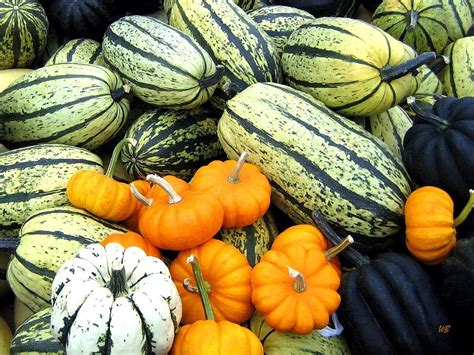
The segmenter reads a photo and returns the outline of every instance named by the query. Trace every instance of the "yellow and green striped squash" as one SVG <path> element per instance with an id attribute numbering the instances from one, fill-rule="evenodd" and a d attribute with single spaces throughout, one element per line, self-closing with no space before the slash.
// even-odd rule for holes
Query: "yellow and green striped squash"
<path id="1" fill-rule="evenodd" d="M 86 38 L 80 38 L 69 41 L 61 46 L 48 60 L 45 64 L 45 66 L 62 63 L 78 63 L 87 64 L 104 65 L 104 63 L 101 44 L 94 40 Z"/>
<path id="2" fill-rule="evenodd" d="M 474 36 L 461 38 L 447 46 L 443 54 L 450 58 L 450 63 L 442 70 L 441 77 L 445 91 L 448 96 L 465 97 L 474 97 Z"/>

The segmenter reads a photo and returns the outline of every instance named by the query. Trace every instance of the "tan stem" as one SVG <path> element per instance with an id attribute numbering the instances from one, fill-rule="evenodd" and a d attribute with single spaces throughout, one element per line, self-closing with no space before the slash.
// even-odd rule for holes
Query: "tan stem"
<path id="1" fill-rule="evenodd" d="M 139 190 L 137 188 L 132 182 L 130 185 L 130 188 L 131 192 L 136 199 L 143 204 L 148 207 L 152 206 L 153 202 L 154 202 L 152 198 L 148 198 L 141 194 Z"/>
<path id="2" fill-rule="evenodd" d="M 461 212 L 460 213 L 454 220 L 454 227 L 456 227 L 463 223 L 470 213 L 474 206 L 474 190 L 470 188 L 469 193 L 470 195 L 468 201 Z"/>
<path id="3" fill-rule="evenodd" d="M 180 195 L 174 190 L 170 183 L 163 178 L 157 175 L 156 175 L 151 174 L 147 175 L 146 180 L 155 184 L 159 185 L 168 194 L 169 200 L 169 204 L 174 204 L 180 202 L 182 199 Z"/>
<path id="4" fill-rule="evenodd" d="M 191 280 L 189 278 L 185 278 L 183 281 L 183 286 L 186 291 L 192 293 L 199 293 L 199 289 L 191 284 Z"/>
<path id="5" fill-rule="evenodd" d="M 288 272 L 290 276 L 294 279 L 293 288 L 296 292 L 300 293 L 305 291 L 306 287 L 306 285 L 304 277 L 299 271 L 294 269 L 290 267 L 288 267 Z"/>
<path id="6" fill-rule="evenodd" d="M 325 257 L 326 255 L 327 260 L 331 260 L 338 254 L 348 247 L 348 246 L 354 242 L 354 240 L 350 235 L 345 238 L 338 244 L 331 248 L 324 251 Z"/>
<path id="7" fill-rule="evenodd" d="M 235 167 L 234 168 L 231 174 L 228 178 L 228 181 L 231 183 L 236 184 L 240 182 L 239 175 L 242 168 L 247 158 L 250 154 L 247 152 L 243 152 L 240 156 Z"/>

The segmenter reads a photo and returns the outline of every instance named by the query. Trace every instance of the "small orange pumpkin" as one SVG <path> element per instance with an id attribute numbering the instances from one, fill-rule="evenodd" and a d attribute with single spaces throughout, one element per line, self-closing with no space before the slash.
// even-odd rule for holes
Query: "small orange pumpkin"
<path id="1" fill-rule="evenodd" d="M 119 182 L 113 179 L 113 174 L 118 157 L 122 148 L 127 144 L 136 144 L 135 140 L 127 137 L 118 143 L 113 152 L 109 166 L 105 175 L 95 171 L 82 170 L 75 173 L 68 181 L 66 193 L 71 204 L 75 207 L 81 208 L 86 210 L 97 216 L 109 221 L 123 221 L 132 215 L 136 208 L 138 202 L 130 192 L 129 184 Z"/>
<path id="2" fill-rule="evenodd" d="M 141 235 L 131 231 L 122 234 L 116 233 L 111 234 L 99 243 L 104 247 L 110 243 L 118 243 L 124 247 L 125 249 L 129 247 L 137 247 L 145 251 L 148 256 L 153 256 L 161 259 L 161 254 L 159 250 L 147 240 L 142 237 Z"/>
<path id="3" fill-rule="evenodd" d="M 216 321 L 227 320 L 239 324 L 244 322 L 250 318 L 254 310 L 251 298 L 251 268 L 245 256 L 235 247 L 219 240 L 211 239 L 205 243 L 197 247 L 180 252 L 170 266 L 170 272 L 173 280 L 176 285 L 182 300 L 183 312 L 181 323 L 188 324 L 205 319 L 205 315 L 199 300 L 200 296 L 195 286 L 196 282 L 194 278 L 192 266 L 187 263 L 187 259 L 192 253 L 200 261 L 203 277 Z"/>
<path id="4" fill-rule="evenodd" d="M 454 210 L 454 204 L 449 194 L 439 188 L 431 186 L 425 186 L 416 190 L 410 194 L 405 205 L 406 243 L 408 249 L 413 256 L 420 261 L 427 264 L 437 264 L 445 260 L 453 250 L 456 244 L 456 227 L 462 223 L 466 218 L 474 205 L 474 190 L 470 190 L 470 197 L 466 205 L 458 217 L 455 220 L 453 216 Z"/>
<path id="5" fill-rule="evenodd" d="M 316 248 L 321 251 L 324 251 L 333 246 L 332 243 L 326 239 L 320 230 L 315 226 L 307 224 L 302 224 L 298 225 L 295 225 L 288 228 L 278 235 L 275 239 L 270 250 L 277 250 L 281 251 L 293 245 L 300 245 L 307 249 Z M 338 274 L 341 275 L 340 267 L 340 263 L 336 255 L 330 262 Z"/>
<path id="6" fill-rule="evenodd" d="M 157 192 L 154 199 L 145 197 L 132 185 L 132 192 L 139 200 L 148 206 L 140 210 L 139 217 L 139 229 L 142 235 L 160 249 L 173 250 L 182 250 L 191 248 L 201 244 L 210 239 L 220 230 L 224 216 L 224 210 L 218 199 L 208 193 L 193 191 L 187 188 L 187 183 L 183 181 L 179 184 L 184 190 L 180 195 L 167 180 L 155 175 L 148 175 L 147 179 L 165 190 L 168 198 L 163 201 Z"/>
<path id="7" fill-rule="evenodd" d="M 316 329 L 322 329 L 328 325 L 330 317 L 339 306 L 341 299 L 337 291 L 340 284 L 340 278 L 338 274 L 330 264 L 328 260 L 352 243 L 353 239 L 349 236 L 341 244 L 323 252 L 317 248 L 306 249 L 303 245 L 292 245 L 281 251 L 271 250 L 266 253 L 252 271 L 252 300 L 256 308 L 264 317 L 266 322 L 277 331 L 286 332 L 290 331 L 299 334 L 307 334 Z"/>
<path id="8" fill-rule="evenodd" d="M 130 230 L 139 233 L 138 222 L 140 210 L 143 206 L 141 203 L 137 203 L 134 211 L 131 216 L 122 222 L 125 227 Z M 132 182 L 132 183 L 138 190 L 143 196 L 148 196 L 151 188 L 151 184 L 147 181 L 143 180 L 137 180 Z"/>
<path id="9" fill-rule="evenodd" d="M 223 228 L 241 228 L 252 224 L 264 215 L 268 209 L 270 204 L 271 187 L 267 178 L 262 174 L 257 166 L 244 162 L 249 153 L 244 152 L 237 162 L 232 160 L 222 161 L 215 160 L 209 164 L 198 169 L 191 182 L 191 188 L 196 191 L 203 191 L 212 194 L 219 199 L 224 208 L 224 217 Z"/>
<path id="10" fill-rule="evenodd" d="M 174 340 L 173 346 L 171 350 L 171 355 L 192 355 L 196 354 L 217 355 L 226 355 L 230 353 L 233 355 L 263 355 L 264 351 L 263 346 L 257 336 L 248 329 L 239 325 L 225 320 L 221 321 L 215 321 L 211 305 L 202 275 L 197 257 L 192 254 L 187 258 L 187 262 L 192 264 L 194 278 L 201 297 L 201 302 L 204 309 L 206 320 L 199 320 L 192 324 L 185 325 L 180 328 Z"/>

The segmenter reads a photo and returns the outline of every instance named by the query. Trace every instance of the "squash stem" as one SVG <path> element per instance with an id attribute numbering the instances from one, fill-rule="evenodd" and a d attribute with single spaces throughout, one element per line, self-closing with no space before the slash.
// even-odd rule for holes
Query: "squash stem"
<path id="1" fill-rule="evenodd" d="M 402 77 L 410 73 L 413 73 L 419 67 L 432 61 L 436 58 L 436 52 L 425 52 L 412 59 L 400 64 L 395 66 L 387 65 L 380 69 L 380 75 L 383 82 L 390 82 L 394 80 Z"/>
<path id="2" fill-rule="evenodd" d="M 474 190 L 470 188 L 469 193 L 470 195 L 468 201 L 461 212 L 460 213 L 454 220 L 454 227 L 457 227 L 464 222 L 473 208 L 474 206 Z"/>
<path id="3" fill-rule="evenodd" d="M 157 175 L 156 175 L 151 174 L 147 175 L 146 180 L 155 184 L 159 185 L 168 194 L 169 200 L 169 204 L 174 204 L 179 203 L 182 199 L 181 197 L 165 179 Z"/>
<path id="4" fill-rule="evenodd" d="M 112 99 L 117 102 L 118 101 L 122 100 L 122 99 L 127 97 L 130 92 L 130 88 L 131 89 L 129 85 L 126 84 L 121 87 L 111 92 Z"/>
<path id="5" fill-rule="evenodd" d="M 351 244 L 355 241 L 354 240 L 350 235 L 345 238 L 338 244 L 331 248 L 324 251 L 325 257 L 326 255 L 327 260 L 331 261 L 334 257 L 345 249 Z"/>
<path id="6" fill-rule="evenodd" d="M 450 59 L 448 56 L 440 55 L 434 60 L 434 61 L 429 64 L 429 68 L 434 74 L 438 75 L 444 68 L 444 67 L 450 63 Z"/>
<path id="7" fill-rule="evenodd" d="M 305 279 L 304 278 L 303 274 L 297 270 L 294 269 L 290 267 L 288 267 L 288 272 L 290 276 L 294 279 L 293 288 L 297 293 L 301 293 L 305 291 L 306 287 Z"/>
<path id="8" fill-rule="evenodd" d="M 183 285 L 184 289 L 188 292 L 197 294 L 199 293 L 199 289 L 191 283 L 191 279 L 187 278 L 186 277 L 183 281 Z M 207 293 L 211 292 L 211 288 L 208 282 L 204 280 L 205 288 Z"/>
<path id="9" fill-rule="evenodd" d="M 243 152 L 240 156 L 235 167 L 234 168 L 231 174 L 228 178 L 228 182 L 235 184 L 240 183 L 240 180 L 239 175 L 242 168 L 247 158 L 250 154 L 247 152 Z"/>
<path id="10" fill-rule="evenodd" d="M 216 71 L 212 74 L 209 76 L 201 78 L 198 82 L 201 89 L 204 89 L 217 85 L 224 75 L 225 71 L 225 67 L 221 65 L 217 65 L 216 67 Z"/>
<path id="11" fill-rule="evenodd" d="M 208 293 L 205 284 L 199 262 L 197 258 L 193 253 L 187 259 L 187 263 L 191 263 L 193 271 L 200 297 L 204 310 L 205 316 L 207 320 L 214 320 L 214 316 Z"/>
<path id="12" fill-rule="evenodd" d="M 137 142 L 134 138 L 124 138 L 116 145 L 113 151 L 109 165 L 105 175 L 112 178 L 114 173 L 118 158 L 123 147 L 128 144 L 132 145 L 134 147 L 136 146 Z"/>
<path id="13" fill-rule="evenodd" d="M 312 214 L 312 218 L 316 225 L 321 231 L 325 237 L 329 240 L 335 245 L 339 244 L 343 241 L 329 224 L 319 211 L 315 210 Z M 357 267 L 359 267 L 370 262 L 360 253 L 353 248 L 349 247 L 342 251 L 342 255 L 347 259 L 349 263 Z"/>
<path id="14" fill-rule="evenodd" d="M 0 252 L 8 253 L 10 254 L 14 253 L 17 247 L 19 246 L 20 242 L 20 238 L 0 238 Z"/>
<path id="15" fill-rule="evenodd" d="M 409 32 L 415 30 L 418 24 L 419 12 L 415 10 L 411 10 L 407 15 L 408 19 L 407 32 Z"/>
<path id="16" fill-rule="evenodd" d="M 141 193 L 133 183 L 130 184 L 130 189 L 133 196 L 140 202 L 144 205 L 148 207 L 152 206 L 153 202 L 154 202 L 152 198 L 148 198 L 146 197 L 142 194 Z"/>
<path id="17" fill-rule="evenodd" d="M 446 120 L 434 114 L 431 109 L 432 107 L 430 104 L 429 107 L 422 108 L 418 103 L 414 96 L 410 96 L 406 100 L 411 109 L 415 112 L 417 118 L 420 118 L 439 127 L 440 129 L 444 129 L 449 126 L 449 122 Z"/>
<path id="18" fill-rule="evenodd" d="M 126 277 L 124 265 L 118 261 L 114 261 L 112 264 L 109 287 L 115 299 L 116 298 L 126 294 L 127 290 L 128 290 L 126 282 Z"/>

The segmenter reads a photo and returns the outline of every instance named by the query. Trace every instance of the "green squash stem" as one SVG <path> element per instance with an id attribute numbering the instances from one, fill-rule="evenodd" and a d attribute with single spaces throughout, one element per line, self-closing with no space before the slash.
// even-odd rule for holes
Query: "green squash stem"
<path id="1" fill-rule="evenodd" d="M 122 296 L 127 293 L 128 290 L 126 282 L 126 277 L 124 265 L 121 262 L 115 261 L 112 264 L 110 281 L 108 286 L 114 297 L 115 298 Z"/>
<path id="2" fill-rule="evenodd" d="M 125 145 L 130 144 L 134 147 L 136 146 L 137 142 L 135 139 L 131 138 L 124 138 L 116 145 L 113 151 L 111 159 L 109 163 L 109 165 L 105 175 L 112 178 L 114 173 L 118 158 L 122 149 Z"/>
<path id="3" fill-rule="evenodd" d="M 347 240 L 347 242 L 343 243 L 343 239 L 337 235 L 337 234 L 334 230 L 325 219 L 319 211 L 314 211 L 312 214 L 312 218 L 317 226 L 321 231 L 326 238 L 332 242 L 336 246 L 333 248 L 337 248 L 339 244 L 352 243 Z M 348 262 L 357 267 L 361 266 L 370 262 L 360 253 L 353 248 L 345 246 L 341 253 L 348 261 Z M 327 251 L 328 253 L 332 248 Z M 327 258 L 329 256 L 326 254 Z"/>
<path id="4" fill-rule="evenodd" d="M 339 243 L 333 247 L 324 251 L 324 253 L 326 256 L 327 260 L 332 260 L 335 256 L 345 250 L 348 246 L 354 242 L 354 240 L 350 235 L 345 238 Z"/>
<path id="5" fill-rule="evenodd" d="M 416 69 L 423 65 L 432 62 L 436 57 L 436 52 L 427 52 L 419 55 L 413 59 L 407 61 L 401 64 L 395 66 L 387 65 L 380 69 L 380 75 L 383 82 L 390 82 L 394 80 L 402 77 L 410 73 L 415 73 Z"/>
<path id="6" fill-rule="evenodd" d="M 151 174 L 147 175 L 146 180 L 155 184 L 159 185 L 168 194 L 169 200 L 169 204 L 174 204 L 179 203 L 182 199 L 181 197 L 165 179 L 157 175 L 156 175 Z"/>
<path id="7" fill-rule="evenodd" d="M 450 63 L 450 59 L 448 56 L 440 55 L 434 60 L 428 66 L 431 71 L 437 75 L 444 69 L 444 67 Z"/>
<path id="8" fill-rule="evenodd" d="M 294 269 L 290 267 L 288 267 L 288 272 L 290 276 L 294 279 L 293 289 L 298 293 L 304 292 L 306 288 L 306 285 L 304 277 L 299 271 Z"/>
<path id="9" fill-rule="evenodd" d="M 191 264 L 199 293 L 200 297 L 204 310 L 205 316 L 207 320 L 214 320 L 214 316 L 208 293 L 205 284 L 199 262 L 197 258 L 193 253 L 187 259 L 187 264 Z"/>
<path id="10" fill-rule="evenodd" d="M 112 99 L 117 102 L 127 97 L 130 92 L 130 88 L 131 89 L 129 85 L 126 84 L 121 87 L 111 92 Z"/>
<path id="11" fill-rule="evenodd" d="M 470 195 L 468 201 L 461 212 L 460 213 L 454 220 L 454 227 L 457 227 L 464 222 L 473 208 L 474 206 L 474 190 L 470 188 L 469 193 Z"/>
<path id="12" fill-rule="evenodd" d="M 419 12 L 415 10 L 411 10 L 407 15 L 408 24 L 407 27 L 407 32 L 409 32 L 415 30 L 418 24 Z"/>
<path id="13" fill-rule="evenodd" d="M 213 86 L 218 84 L 221 79 L 224 75 L 225 70 L 224 66 L 220 65 L 216 65 L 216 70 L 212 75 L 205 77 L 204 77 L 199 80 L 199 85 L 201 89 L 205 89 Z"/>
<path id="14" fill-rule="evenodd" d="M 437 126 L 440 130 L 446 129 L 449 125 L 448 121 L 423 108 L 418 104 L 416 99 L 413 95 L 407 98 L 407 103 L 410 107 L 415 113 L 417 118 L 420 118 Z"/>
<path id="15" fill-rule="evenodd" d="M 20 242 L 20 239 L 18 238 L 0 238 L 0 252 L 3 252 L 11 254 L 14 253 Z"/>
<path id="16" fill-rule="evenodd" d="M 234 168 L 231 174 L 228 178 L 228 182 L 233 184 L 237 184 L 240 183 L 239 175 L 242 168 L 245 162 L 245 161 L 250 154 L 247 152 L 243 152 L 240 156 L 235 167 Z"/>

